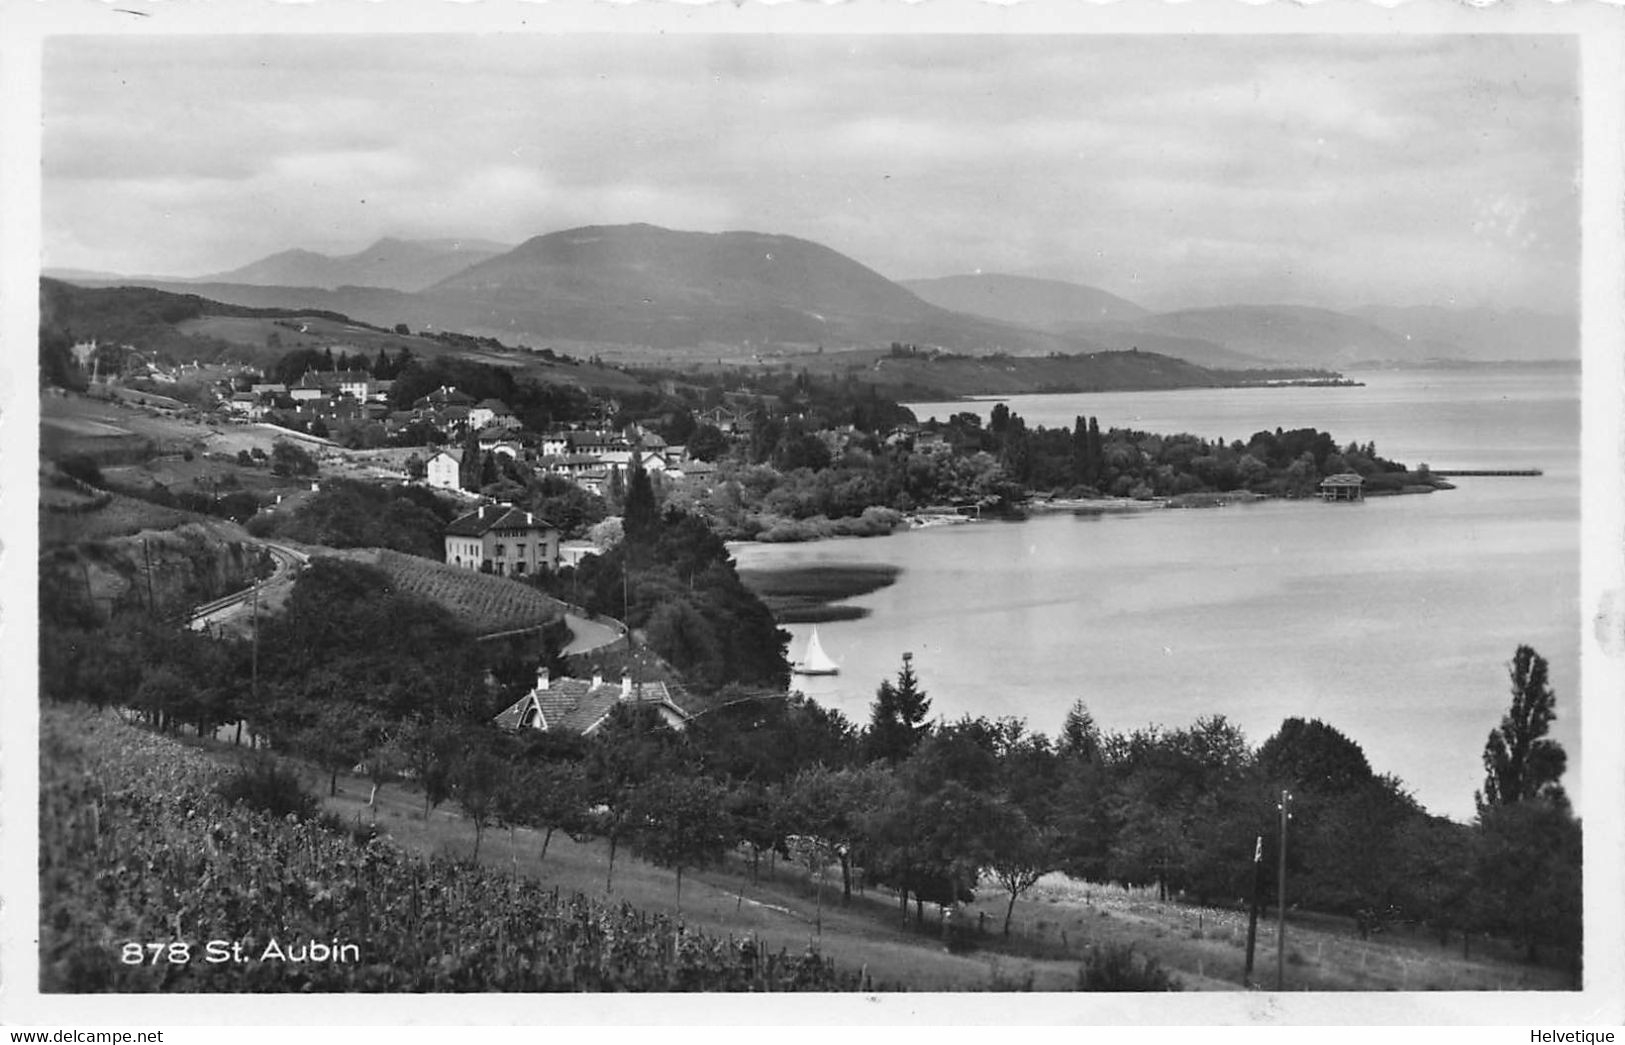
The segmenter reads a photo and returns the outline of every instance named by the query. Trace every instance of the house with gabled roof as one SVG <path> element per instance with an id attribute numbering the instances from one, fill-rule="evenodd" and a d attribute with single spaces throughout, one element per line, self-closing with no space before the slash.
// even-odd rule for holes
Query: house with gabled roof
<path id="1" fill-rule="evenodd" d="M 463 452 L 460 448 L 439 450 L 429 458 L 426 464 L 425 478 L 428 485 L 436 488 L 454 490 L 461 489 L 461 464 Z"/>
<path id="2" fill-rule="evenodd" d="M 517 420 L 509 407 L 499 399 L 487 398 L 470 407 L 469 414 L 469 425 L 482 429 L 494 425 L 512 426 L 517 424 Z"/>
<path id="3" fill-rule="evenodd" d="M 630 704 L 652 707 L 668 727 L 678 730 L 684 729 L 692 716 L 676 704 L 664 682 L 635 682 L 630 674 L 623 674 L 618 682 L 605 680 L 597 670 L 591 679 L 553 678 L 545 666 L 538 669 L 535 685 L 530 692 L 495 717 L 495 725 L 513 731 L 529 729 L 590 735 L 599 729 L 616 706 Z"/>
<path id="4" fill-rule="evenodd" d="M 559 561 L 558 548 L 561 534 L 558 528 L 534 513 L 506 504 L 482 505 L 448 523 L 443 535 L 445 563 L 504 576 L 517 576 L 556 569 Z"/>
<path id="5" fill-rule="evenodd" d="M 524 455 L 525 435 L 520 429 L 493 425 L 480 430 L 475 437 L 482 451 L 502 454 L 512 459 L 516 459 Z"/>

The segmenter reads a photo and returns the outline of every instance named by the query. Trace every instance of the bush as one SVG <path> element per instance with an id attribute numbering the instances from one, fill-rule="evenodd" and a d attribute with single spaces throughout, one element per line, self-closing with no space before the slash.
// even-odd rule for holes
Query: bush
<path id="1" fill-rule="evenodd" d="M 273 474 L 282 477 L 315 475 L 318 469 L 315 461 L 304 449 L 287 440 L 278 439 L 274 444 L 271 458 Z"/>
<path id="2" fill-rule="evenodd" d="M 280 767 L 274 758 L 262 757 L 241 768 L 219 786 L 219 793 L 225 800 L 283 817 L 291 813 L 301 819 L 306 819 L 313 815 L 318 805 L 318 797 L 305 790 L 296 773 Z"/>
<path id="3" fill-rule="evenodd" d="M 1131 944 L 1109 944 L 1102 948 L 1094 949 L 1080 968 L 1078 976 L 1078 989 L 1084 991 L 1141 992 L 1182 990 L 1180 982 L 1163 969 L 1154 957 L 1138 959 Z"/>

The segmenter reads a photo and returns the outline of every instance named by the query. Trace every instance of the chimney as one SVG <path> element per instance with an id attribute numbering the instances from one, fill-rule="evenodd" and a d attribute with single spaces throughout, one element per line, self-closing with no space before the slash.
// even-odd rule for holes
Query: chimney
<path id="1" fill-rule="evenodd" d="M 602 669 L 596 666 L 593 672 L 591 688 L 595 690 L 603 685 Z"/>
<path id="2" fill-rule="evenodd" d="M 631 696 L 632 688 L 632 678 L 629 671 L 623 671 L 621 682 L 621 699 L 625 700 Z"/>
<path id="3" fill-rule="evenodd" d="M 479 508 L 479 517 L 482 522 L 485 517 L 485 505 L 481 504 Z"/>
<path id="4" fill-rule="evenodd" d="M 550 672 L 546 665 L 538 665 L 536 676 L 536 680 L 534 692 L 544 692 L 549 689 L 550 681 Z"/>

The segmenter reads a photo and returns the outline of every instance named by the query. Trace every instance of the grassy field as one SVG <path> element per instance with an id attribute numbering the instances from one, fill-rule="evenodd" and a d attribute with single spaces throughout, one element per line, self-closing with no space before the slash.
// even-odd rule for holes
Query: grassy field
<path id="1" fill-rule="evenodd" d="M 374 357 L 381 348 L 393 356 L 403 347 L 408 347 L 415 356 L 434 355 L 445 350 L 440 344 L 430 339 L 341 322 L 323 317 L 309 316 L 280 320 L 269 317 L 246 317 L 207 315 L 177 323 L 175 328 L 184 334 L 217 338 L 247 348 L 265 351 L 272 334 L 281 343 L 269 352 L 272 357 L 300 348 L 346 347 L 353 354 L 359 349 Z M 302 325 L 306 328 L 303 333 L 297 328 Z M 293 323 L 291 328 L 281 323 Z"/>
<path id="2" fill-rule="evenodd" d="M 546 360 L 537 353 L 516 348 L 508 352 L 487 347 L 471 348 L 413 334 L 407 335 L 311 316 L 285 321 L 296 323 L 292 329 L 271 318 L 204 316 L 176 324 L 182 333 L 220 338 L 253 353 L 256 358 L 268 362 L 286 352 L 302 348 L 343 350 L 375 357 L 381 349 L 393 358 L 404 346 L 419 360 L 449 355 L 515 371 L 517 376 L 549 384 L 565 384 L 614 391 L 630 391 L 641 387 L 636 378 L 609 368 L 584 364 L 573 366 Z M 593 346 L 573 346 L 582 360 L 594 354 Z M 280 347 L 267 348 L 269 337 L 277 335 Z M 556 349 L 574 354 L 571 346 L 556 345 Z M 307 328 L 302 334 L 297 328 L 298 324 Z M 498 338 L 512 335 L 496 332 Z"/>
<path id="3" fill-rule="evenodd" d="M 42 545 L 71 544 L 83 541 L 98 541 L 133 535 L 146 530 L 167 530 L 189 522 L 203 521 L 206 517 L 178 509 L 166 507 L 118 494 L 112 494 L 104 506 L 88 511 L 60 510 L 76 501 L 84 502 L 65 492 L 41 488 L 40 535 Z"/>

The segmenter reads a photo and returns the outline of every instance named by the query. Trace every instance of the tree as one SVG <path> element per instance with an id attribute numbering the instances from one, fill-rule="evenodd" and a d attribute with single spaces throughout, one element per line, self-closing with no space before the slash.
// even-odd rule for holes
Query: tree
<path id="1" fill-rule="evenodd" d="M 560 761 L 544 761 L 523 773 L 511 791 L 509 818 L 543 832 L 543 841 L 537 857 L 539 865 L 544 860 L 552 837 L 559 829 L 571 834 L 583 828 L 587 799 L 585 774 L 579 764 Z"/>
<path id="2" fill-rule="evenodd" d="M 459 466 L 459 485 L 461 489 L 471 492 L 477 491 L 481 483 L 482 457 L 478 441 L 478 434 L 471 425 L 464 441 Z"/>
<path id="3" fill-rule="evenodd" d="M 918 921 L 925 901 L 947 906 L 972 900 L 979 875 L 992 856 L 989 843 L 999 817 L 999 802 L 954 780 L 941 781 L 912 759 L 896 772 L 896 784 L 861 817 L 867 848 L 865 866 L 874 881 L 897 889 L 905 921 L 909 894 L 914 896 Z"/>
<path id="4" fill-rule="evenodd" d="M 825 766 L 816 765 L 804 769 L 786 783 L 781 804 L 785 833 L 801 836 L 809 869 L 818 874 L 817 915 L 820 930 L 824 866 L 830 858 L 838 858 L 842 864 L 843 902 L 849 902 L 851 889 L 850 865 L 858 822 L 867 803 L 867 791 L 852 772 L 837 772 Z"/>
<path id="5" fill-rule="evenodd" d="M 1001 805 L 992 818 L 992 831 L 987 841 L 991 856 L 988 863 L 996 879 L 1009 896 L 1002 934 L 1008 938 L 1015 901 L 1046 873 L 1055 869 L 1058 863 L 1052 831 L 1033 825 L 1019 808 Z"/>
<path id="6" fill-rule="evenodd" d="M 624 538 L 631 544 L 642 547 L 653 541 L 658 531 L 659 523 L 659 513 L 650 476 L 639 462 L 630 469 L 626 487 L 626 495 L 622 514 Z"/>
<path id="7" fill-rule="evenodd" d="M 1066 714 L 1057 746 L 1061 755 L 1080 758 L 1086 761 L 1095 761 L 1100 755 L 1101 741 L 1099 728 L 1083 700 L 1079 699 L 1074 702 Z"/>
<path id="8" fill-rule="evenodd" d="M 681 889 L 684 870 L 713 863 L 721 859 L 732 838 L 725 802 L 726 790 L 709 779 L 681 774 L 663 774 L 639 789 L 634 804 L 632 846 L 635 852 L 654 863 L 675 870 L 677 911 L 681 914 Z"/>
<path id="9" fill-rule="evenodd" d="M 651 706 L 623 703 L 615 706 L 601 728 L 592 736 L 585 768 L 589 801 L 597 806 L 591 831 L 609 843 L 609 858 L 606 873 L 606 893 L 613 893 L 613 869 L 620 844 L 635 835 L 642 789 L 658 775 L 675 771 L 677 761 L 672 750 L 677 739 Z"/>
<path id="10" fill-rule="evenodd" d="M 426 822 L 434 808 L 450 797 L 452 769 L 457 755 L 458 738 L 450 723 L 442 719 L 414 720 L 402 740 L 408 767 L 424 790 L 424 818 Z"/>
<path id="11" fill-rule="evenodd" d="M 867 739 L 871 760 L 885 759 L 897 762 L 908 758 L 930 727 L 924 722 L 930 708 L 930 700 L 918 686 L 918 680 L 912 668 L 912 655 L 905 652 L 895 687 L 889 679 L 883 681 L 877 691 L 876 700 L 871 706 L 871 722 Z"/>
<path id="12" fill-rule="evenodd" d="M 420 481 L 426 476 L 426 463 L 415 451 L 407 459 L 405 463 L 405 470 L 410 480 Z"/>
<path id="13" fill-rule="evenodd" d="M 687 451 L 690 457 L 703 461 L 714 461 L 728 450 L 729 442 L 727 436 L 719 429 L 709 424 L 700 423 L 691 435 L 687 444 Z"/>
<path id="14" fill-rule="evenodd" d="M 316 463 L 305 450 L 288 440 L 279 439 L 274 443 L 271 458 L 271 467 L 274 475 L 284 477 L 316 475 L 318 469 Z"/>
<path id="15" fill-rule="evenodd" d="M 1566 950 L 1577 973 L 1582 931 L 1582 847 L 1580 822 L 1571 817 L 1565 800 L 1538 795 L 1513 803 L 1488 806 L 1479 816 L 1474 882 L 1486 928 L 1509 933 L 1526 948 L 1527 960 L 1538 960 L 1538 947 L 1544 944 Z"/>
<path id="16" fill-rule="evenodd" d="M 1555 716 L 1555 696 L 1548 683 L 1547 661 L 1527 645 L 1519 645 L 1509 666 L 1513 703 L 1498 728 L 1490 733 L 1483 756 L 1486 773 L 1484 791 L 1474 794 L 1481 817 L 1488 808 L 1510 805 L 1538 797 L 1566 803 L 1559 780 L 1566 767 L 1566 754 L 1559 744 L 1545 737 Z"/>
<path id="17" fill-rule="evenodd" d="M 505 779 L 509 776 L 502 760 L 485 747 L 490 738 L 475 735 L 467 738 L 464 749 L 453 765 L 451 777 L 452 791 L 466 815 L 474 824 L 476 836 L 472 859 L 477 861 L 484 830 L 504 804 Z"/>
<path id="18" fill-rule="evenodd" d="M 1318 720 L 1307 721 L 1294 717 L 1284 720 L 1280 729 L 1259 748 L 1256 759 L 1259 770 L 1272 782 L 1297 789 L 1314 791 L 1326 795 L 1345 794 L 1370 782 L 1373 778 L 1372 769 L 1359 745 L 1332 727 Z"/>
<path id="19" fill-rule="evenodd" d="M 367 754 L 365 759 L 367 774 L 372 786 L 368 801 L 369 808 L 375 808 L 376 795 L 382 786 L 399 780 L 408 763 L 407 753 L 397 738 L 390 737 L 372 748 Z"/>

